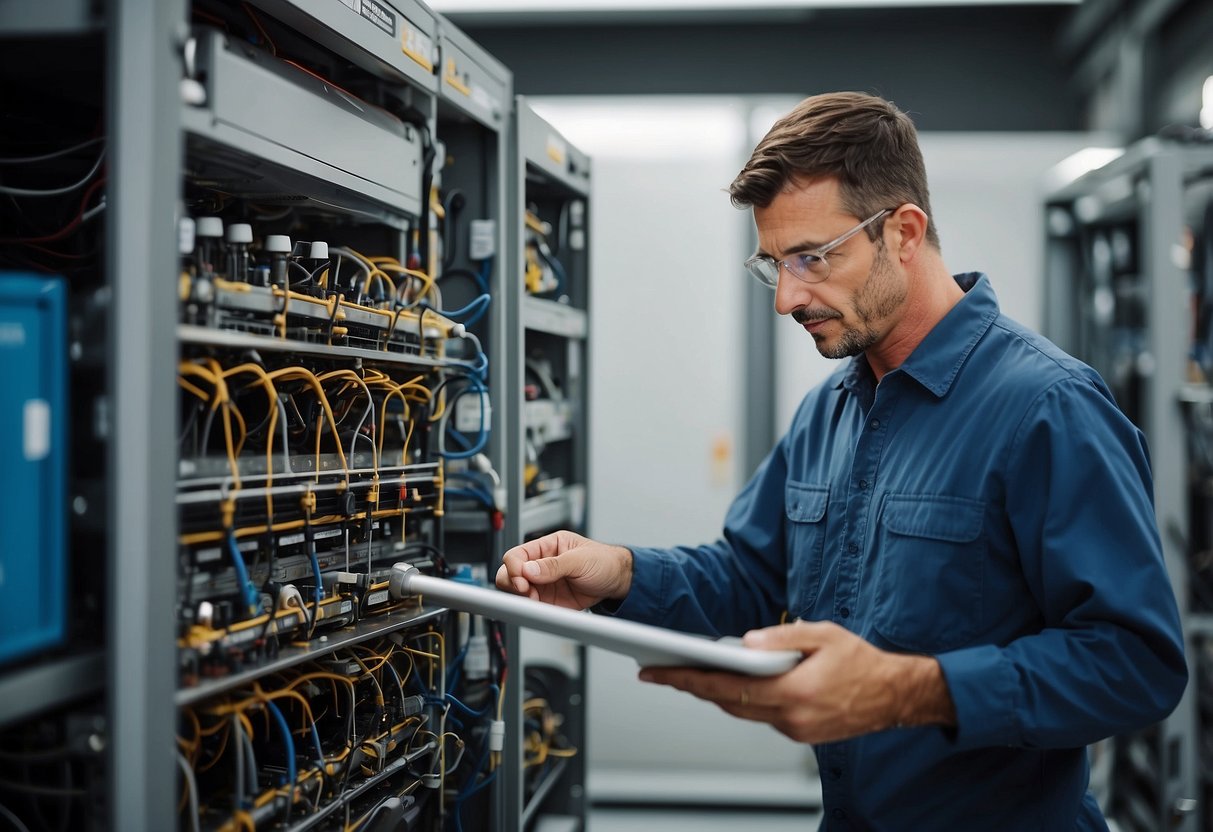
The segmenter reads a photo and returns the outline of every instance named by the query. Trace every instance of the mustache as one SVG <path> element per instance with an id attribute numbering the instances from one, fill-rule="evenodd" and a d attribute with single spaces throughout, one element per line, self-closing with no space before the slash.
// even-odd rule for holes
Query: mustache
<path id="1" fill-rule="evenodd" d="M 841 313 L 831 309 L 809 309 L 801 308 L 790 313 L 794 320 L 803 325 L 809 323 L 839 318 L 842 317 Z"/>

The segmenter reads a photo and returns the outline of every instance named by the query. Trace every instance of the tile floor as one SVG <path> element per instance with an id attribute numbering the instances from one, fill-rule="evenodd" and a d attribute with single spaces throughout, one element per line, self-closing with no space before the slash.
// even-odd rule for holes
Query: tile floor
<path id="1" fill-rule="evenodd" d="M 611 807 L 591 808 L 588 820 L 588 832 L 735 832 L 740 829 L 749 832 L 816 832 L 820 818 L 819 811 L 810 810 L 718 809 L 687 809 L 667 807 Z"/>

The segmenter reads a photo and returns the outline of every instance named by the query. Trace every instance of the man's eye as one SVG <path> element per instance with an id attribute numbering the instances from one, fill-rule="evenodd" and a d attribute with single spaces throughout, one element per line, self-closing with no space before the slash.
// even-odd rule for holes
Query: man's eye
<path id="1" fill-rule="evenodd" d="M 816 254 L 795 254 L 791 259 L 792 265 L 802 271 L 807 271 L 816 269 L 821 263 L 823 258 Z"/>

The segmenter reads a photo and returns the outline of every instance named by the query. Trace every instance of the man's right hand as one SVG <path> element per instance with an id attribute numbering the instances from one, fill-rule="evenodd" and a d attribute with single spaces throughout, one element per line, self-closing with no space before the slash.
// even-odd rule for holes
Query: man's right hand
<path id="1" fill-rule="evenodd" d="M 630 589 L 632 574 L 632 552 L 624 547 L 599 543 L 571 532 L 561 530 L 513 548 L 505 553 L 495 581 L 498 588 L 550 604 L 579 610 L 590 607 L 606 599 L 624 599 Z"/>

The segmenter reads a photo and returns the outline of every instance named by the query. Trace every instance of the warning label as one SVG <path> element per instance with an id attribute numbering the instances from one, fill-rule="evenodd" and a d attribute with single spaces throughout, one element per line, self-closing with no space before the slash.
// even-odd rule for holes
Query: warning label
<path id="1" fill-rule="evenodd" d="M 395 13 L 383 5 L 373 0 L 361 0 L 360 9 L 361 15 L 372 22 L 391 36 L 395 37 Z"/>

